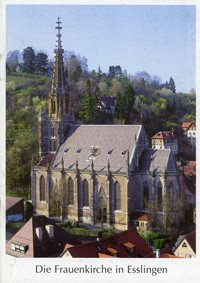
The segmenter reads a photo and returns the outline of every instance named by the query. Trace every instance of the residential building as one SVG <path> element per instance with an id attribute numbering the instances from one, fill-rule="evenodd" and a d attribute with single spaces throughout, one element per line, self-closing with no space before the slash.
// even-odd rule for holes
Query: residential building
<path id="1" fill-rule="evenodd" d="M 65 258 L 96 258 L 116 257 L 119 258 L 133 258 L 144 257 L 152 253 L 151 249 L 148 246 L 138 233 L 137 233 L 135 229 L 131 228 L 131 229 L 113 235 L 108 237 L 102 238 L 98 238 L 94 241 L 89 242 L 78 245 L 73 246 L 67 245 L 64 250 L 60 257 Z"/>
<path id="2" fill-rule="evenodd" d="M 106 113 L 107 114 L 114 114 L 115 103 L 116 99 L 115 97 L 101 96 L 100 96 L 98 100 L 98 102 L 100 109 Z"/>
<path id="3" fill-rule="evenodd" d="M 173 132 L 167 131 L 163 131 L 159 132 L 151 138 L 152 140 L 152 148 L 155 149 L 171 149 L 174 154 L 177 154 L 178 152 L 178 140 L 175 136 Z"/>
<path id="4" fill-rule="evenodd" d="M 183 133 L 187 138 L 189 142 L 189 143 L 194 144 L 196 143 L 196 122 L 192 121 L 194 122 L 186 122 L 182 123 L 181 127 L 183 131 Z"/>
<path id="5" fill-rule="evenodd" d="M 70 235 L 62 229 L 56 225 L 53 221 L 44 216 L 33 216 L 29 221 L 25 223 L 23 227 L 7 242 L 6 247 L 6 253 L 13 256 L 18 257 L 51 257 L 56 256 L 62 252 L 65 245 L 66 241 L 71 244 L 78 244 L 81 242 L 76 239 L 74 235 Z"/>
<path id="6" fill-rule="evenodd" d="M 25 220 L 24 219 L 24 199 L 22 198 L 17 197 L 13 197 L 7 196 L 6 199 L 6 224 L 10 221 L 16 222 Z"/>
<path id="7" fill-rule="evenodd" d="M 186 235 L 180 235 L 178 239 L 173 250 L 174 254 L 177 256 L 187 258 L 195 258 L 196 256 L 196 231 L 194 231 Z"/>

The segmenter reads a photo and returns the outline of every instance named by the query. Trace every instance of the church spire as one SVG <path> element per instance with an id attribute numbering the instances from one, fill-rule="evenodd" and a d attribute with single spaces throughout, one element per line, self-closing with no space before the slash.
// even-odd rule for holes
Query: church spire
<path id="1" fill-rule="evenodd" d="M 45 111 L 41 110 L 39 117 L 39 153 L 41 157 L 50 153 L 56 153 L 58 146 L 64 142 L 67 128 L 72 121 L 70 114 L 70 102 L 69 95 L 67 91 L 65 77 L 64 69 L 63 56 L 64 51 L 62 47 L 61 34 L 61 23 L 60 18 L 57 19 L 55 30 L 56 28 L 56 44 L 54 50 L 54 61 L 52 81 L 48 96 L 48 108 L 45 102 Z"/>
<path id="2" fill-rule="evenodd" d="M 56 45 L 54 51 L 55 56 L 54 57 L 54 63 L 53 72 L 52 83 L 51 88 L 49 94 L 49 117 L 51 118 L 55 118 L 59 120 L 63 120 L 64 117 L 69 114 L 68 111 L 69 107 L 68 95 L 67 95 L 65 78 L 64 71 L 63 56 L 64 50 L 62 49 L 61 32 L 62 27 L 61 26 L 61 22 L 59 17 L 58 19 L 56 29 L 57 30 L 56 37 L 57 37 L 56 41 Z"/>
<path id="3" fill-rule="evenodd" d="M 60 19 L 58 16 L 58 21 L 56 22 L 57 24 L 57 28 L 56 26 L 57 32 L 57 37 L 56 46 L 56 50 L 61 53 L 62 53 L 64 52 L 62 48 L 61 41 L 62 43 L 61 39 L 61 35 L 60 30 L 63 28 L 59 25 L 61 24 Z"/>

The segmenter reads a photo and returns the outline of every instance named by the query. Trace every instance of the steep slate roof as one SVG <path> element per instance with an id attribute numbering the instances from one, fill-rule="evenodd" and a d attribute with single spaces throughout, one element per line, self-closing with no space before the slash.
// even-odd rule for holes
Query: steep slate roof
<path id="1" fill-rule="evenodd" d="M 136 257 L 142 257 L 146 256 L 152 252 L 145 242 L 136 231 L 135 229 L 131 228 L 130 229 L 116 234 L 105 238 L 100 239 L 100 241 L 93 241 L 74 246 L 75 247 L 68 248 L 68 252 L 70 253 L 72 257 L 84 258 L 95 258 L 100 257 L 113 256 L 110 251 L 117 250 L 117 257 L 121 258 Z M 134 252 L 131 254 L 125 244 L 134 245 Z"/>
<path id="2" fill-rule="evenodd" d="M 153 139 L 175 139 L 174 133 L 172 132 L 166 131 L 162 131 L 160 132 L 159 132 L 155 135 L 151 138 Z"/>
<path id="3" fill-rule="evenodd" d="M 126 172 L 126 168 L 127 154 L 122 155 L 122 150 L 129 151 L 129 155 L 130 157 L 135 145 L 135 138 L 137 137 L 142 126 L 138 125 L 75 125 L 71 126 L 65 142 L 59 148 L 53 163 L 53 167 L 58 168 L 62 168 L 62 157 L 64 161 L 64 168 L 76 168 L 75 162 L 78 158 L 78 165 L 79 169 L 91 169 L 91 157 L 89 156 L 91 151 L 91 146 L 98 147 L 97 153 L 95 157 L 93 155 L 94 169 L 97 170 L 107 171 L 108 157 L 110 162 L 110 170 L 122 172 Z M 80 153 L 77 154 L 77 149 L 80 148 Z M 112 150 L 111 154 L 107 154 L 109 150 Z"/>
<path id="4" fill-rule="evenodd" d="M 24 199 L 23 198 L 15 197 L 6 196 L 6 210 L 8 210 L 9 209 L 20 201 Z"/>
<path id="5" fill-rule="evenodd" d="M 80 242 L 73 236 L 72 236 L 59 227 L 50 219 L 44 216 L 33 216 L 6 244 L 6 252 L 16 257 L 47 257 L 56 255 L 61 253 L 65 245 L 66 241 L 71 244 L 79 244 Z M 28 245 L 28 249 L 25 254 L 15 251 L 11 250 L 11 242 L 18 242 L 22 244 Z M 50 239 L 46 230 L 45 225 L 54 225 L 54 238 Z M 39 240 L 36 234 L 36 227 L 42 227 L 43 231 L 42 236 L 44 240 Z"/>
<path id="6" fill-rule="evenodd" d="M 196 253 L 196 232 L 195 230 L 190 233 L 186 235 L 180 235 L 178 238 L 177 243 L 176 241 L 174 251 L 181 245 L 184 240 L 188 240 L 187 241 L 192 249 L 193 249 L 194 253 Z"/>
<path id="7" fill-rule="evenodd" d="M 148 170 L 149 171 L 160 171 L 164 172 L 165 170 L 168 171 L 176 171 L 177 169 L 177 167 L 176 162 L 175 162 L 170 149 L 145 149 L 142 154 L 140 160 L 140 170 L 144 171 Z"/>

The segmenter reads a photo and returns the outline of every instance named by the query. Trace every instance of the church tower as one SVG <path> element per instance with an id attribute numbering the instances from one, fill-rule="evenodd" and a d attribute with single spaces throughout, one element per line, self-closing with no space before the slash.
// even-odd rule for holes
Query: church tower
<path id="1" fill-rule="evenodd" d="M 63 57 L 64 50 L 62 49 L 61 40 L 61 28 L 62 30 L 60 19 L 58 18 L 56 29 L 57 31 L 56 38 L 57 36 L 56 45 L 54 52 L 54 61 L 53 74 L 51 86 L 48 97 L 48 110 L 47 107 L 47 102 L 45 105 L 45 109 L 41 109 L 39 116 L 39 150 L 40 158 L 50 153 L 55 153 L 59 145 L 63 143 L 65 138 L 67 126 L 71 122 L 73 121 L 73 112 L 70 108 L 70 102 L 69 95 L 67 89 L 64 72 Z"/>

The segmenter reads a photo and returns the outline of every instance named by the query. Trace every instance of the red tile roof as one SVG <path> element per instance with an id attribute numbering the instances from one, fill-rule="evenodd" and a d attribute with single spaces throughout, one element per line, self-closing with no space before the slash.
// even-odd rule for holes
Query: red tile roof
<path id="1" fill-rule="evenodd" d="M 10 209 L 10 208 L 22 200 L 23 200 L 23 198 L 15 197 L 6 196 L 6 210 Z"/>
<path id="2" fill-rule="evenodd" d="M 117 251 L 117 257 L 121 258 L 136 257 L 144 257 L 151 253 L 152 252 L 145 242 L 140 236 L 135 229 L 131 228 L 130 229 L 105 238 L 100 239 L 100 241 L 93 241 L 74 246 L 75 247 L 68 248 L 68 252 L 70 253 L 72 257 L 83 258 L 83 257 L 88 258 L 95 258 L 99 257 L 99 253 L 103 254 L 104 255 L 111 256 L 110 251 L 114 250 Z M 133 245 L 134 245 L 134 249 L 133 253 L 130 253 L 128 249 L 123 245 L 128 243 L 126 242 L 128 242 Z"/>
<path id="3" fill-rule="evenodd" d="M 102 253 L 98 253 L 98 257 L 101 258 L 117 258 L 115 256 L 107 255 Z"/>
<path id="4" fill-rule="evenodd" d="M 155 135 L 151 138 L 153 139 L 175 139 L 174 133 L 172 132 L 163 131 L 159 132 Z"/>
<path id="5" fill-rule="evenodd" d="M 166 247 L 160 250 L 160 257 L 163 257 L 163 255 L 168 254 L 172 255 L 172 251 L 170 247 Z M 156 253 L 155 252 L 152 252 L 148 255 L 144 257 L 146 258 L 156 258 Z"/>
<path id="6" fill-rule="evenodd" d="M 165 253 L 161 255 L 161 258 L 183 258 L 181 257 L 170 254 Z"/>
<path id="7" fill-rule="evenodd" d="M 181 126 L 183 128 L 189 129 L 193 124 L 195 128 L 196 126 L 196 122 L 183 122 Z"/>
<path id="8" fill-rule="evenodd" d="M 148 221 L 148 216 L 145 214 L 140 217 L 136 219 L 138 220 L 143 221 Z"/>
<path id="9" fill-rule="evenodd" d="M 196 175 L 196 168 L 192 167 L 190 167 L 186 165 L 187 166 L 178 166 L 178 169 L 183 172 L 185 176 L 187 176 L 192 175 L 190 176 L 195 175 Z"/>
<path id="10" fill-rule="evenodd" d="M 50 166 L 54 158 L 55 154 L 51 153 L 45 156 L 43 156 L 38 165 L 39 166 L 45 166 L 45 168 L 48 164 L 49 162 Z"/>
<path id="11" fill-rule="evenodd" d="M 196 167 L 196 161 L 189 161 L 188 164 L 190 166 Z"/>

